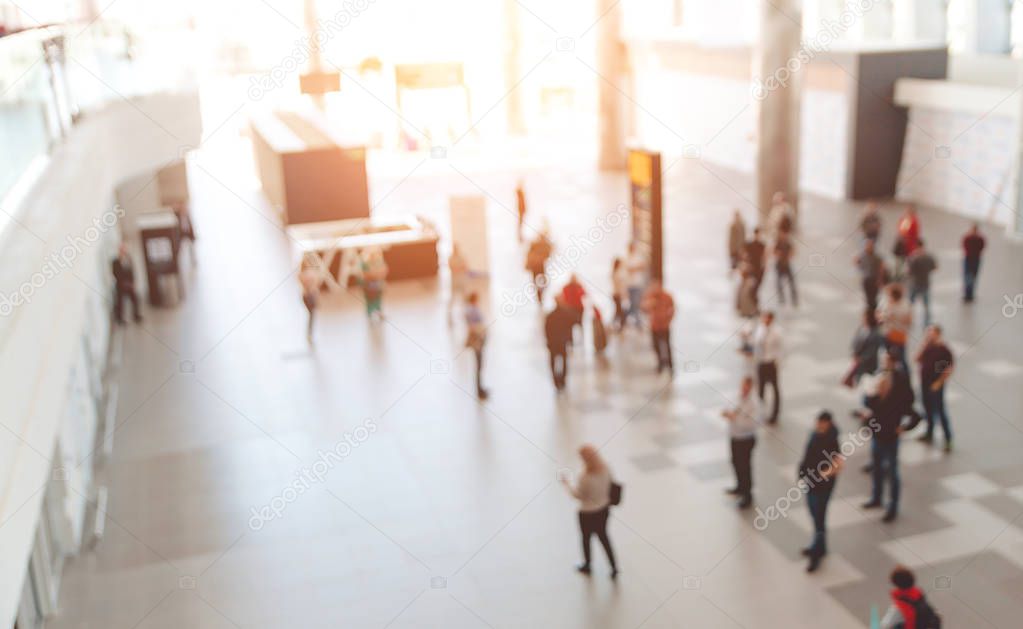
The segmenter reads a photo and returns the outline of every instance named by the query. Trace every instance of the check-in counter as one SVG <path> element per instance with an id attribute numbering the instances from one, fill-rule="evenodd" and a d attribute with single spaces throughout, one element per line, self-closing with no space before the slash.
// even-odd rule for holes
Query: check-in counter
<path id="1" fill-rule="evenodd" d="M 313 115 L 282 111 L 257 114 L 251 120 L 253 146 L 258 175 L 265 194 L 281 214 L 283 222 L 288 225 L 367 217 L 370 211 L 364 147 L 342 147 Z"/>

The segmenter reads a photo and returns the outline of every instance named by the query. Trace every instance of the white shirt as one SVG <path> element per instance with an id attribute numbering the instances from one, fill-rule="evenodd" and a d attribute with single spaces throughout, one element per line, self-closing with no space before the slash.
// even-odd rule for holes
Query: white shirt
<path id="1" fill-rule="evenodd" d="M 610 494 L 611 480 L 609 470 L 605 469 L 596 473 L 583 472 L 574 487 L 570 487 L 571 494 L 580 501 L 580 512 L 592 512 L 599 511 L 609 506 L 610 502 Z"/>
<path id="2" fill-rule="evenodd" d="M 754 355 L 758 363 L 762 363 L 779 362 L 782 355 L 782 339 L 776 324 L 766 326 L 761 323 L 757 328 L 753 338 Z"/>
<path id="3" fill-rule="evenodd" d="M 893 331 L 899 331 L 908 335 L 909 330 L 912 326 L 913 313 L 912 308 L 908 300 L 904 298 L 897 302 L 893 302 L 886 298 L 881 305 L 879 314 L 882 321 L 882 330 L 886 335 Z"/>
<path id="4" fill-rule="evenodd" d="M 646 283 L 646 277 L 648 264 L 645 256 L 640 251 L 636 251 L 628 257 L 627 263 L 629 274 L 629 287 L 643 287 Z"/>
<path id="5" fill-rule="evenodd" d="M 758 418 L 759 413 L 758 400 L 751 392 L 745 399 L 741 399 L 734 410 L 735 418 L 729 420 L 729 434 L 731 438 L 738 439 L 755 437 L 759 423 Z"/>

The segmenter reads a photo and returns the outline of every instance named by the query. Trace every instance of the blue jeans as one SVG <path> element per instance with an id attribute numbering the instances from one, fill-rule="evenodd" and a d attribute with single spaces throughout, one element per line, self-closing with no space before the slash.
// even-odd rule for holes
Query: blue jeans
<path id="1" fill-rule="evenodd" d="M 939 420 L 945 437 L 946 443 L 950 443 L 952 439 L 952 435 L 944 401 L 944 385 L 936 391 L 931 390 L 928 385 L 923 391 L 922 396 L 925 418 L 927 421 L 927 430 L 926 435 L 929 439 L 933 436 L 935 420 Z"/>
<path id="2" fill-rule="evenodd" d="M 872 490 L 871 501 L 878 503 L 883 502 L 883 485 L 887 479 L 890 483 L 890 500 L 887 510 L 888 514 L 897 514 L 900 491 L 900 479 L 898 469 L 898 449 L 899 443 L 897 439 L 891 442 L 881 442 L 874 438 L 871 445 L 872 465 Z"/>
<path id="3" fill-rule="evenodd" d="M 826 532 L 826 513 L 833 489 L 829 488 L 826 490 L 812 491 L 807 494 L 807 502 L 814 526 L 814 533 L 810 547 L 810 554 L 822 555 L 827 553 Z"/>
<path id="4" fill-rule="evenodd" d="M 916 286 L 911 283 L 909 290 L 909 299 L 911 304 L 915 304 L 916 300 L 918 297 L 922 298 L 924 309 L 924 320 L 925 326 L 930 325 L 931 321 L 931 314 L 930 303 L 929 286 L 920 287 Z"/>
<path id="5" fill-rule="evenodd" d="M 964 281 L 964 299 L 971 302 L 974 298 L 974 293 L 976 284 L 977 276 L 979 272 L 980 260 L 972 261 L 968 259 L 964 259 L 963 267 Z"/>
<path id="6" fill-rule="evenodd" d="M 626 317 L 626 321 L 629 316 L 633 316 L 637 325 L 641 325 L 641 313 L 640 308 L 643 292 L 643 287 L 637 286 L 628 286 L 629 308 Z"/>

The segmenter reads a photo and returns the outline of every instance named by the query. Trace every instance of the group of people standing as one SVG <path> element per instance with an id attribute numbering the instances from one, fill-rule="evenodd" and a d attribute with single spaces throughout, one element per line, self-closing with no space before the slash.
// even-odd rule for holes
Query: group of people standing
<path id="1" fill-rule="evenodd" d="M 728 230 L 728 252 L 732 270 L 738 273 L 738 279 L 735 308 L 741 317 L 752 319 L 761 311 L 760 289 L 769 264 L 773 261 L 779 305 L 785 305 L 789 299 L 793 306 L 798 306 L 798 293 L 793 266 L 795 254 L 795 210 L 782 192 L 774 194 L 773 201 L 764 226 L 755 226 L 751 233 L 747 235 L 747 227 L 741 213 L 736 209 Z"/>

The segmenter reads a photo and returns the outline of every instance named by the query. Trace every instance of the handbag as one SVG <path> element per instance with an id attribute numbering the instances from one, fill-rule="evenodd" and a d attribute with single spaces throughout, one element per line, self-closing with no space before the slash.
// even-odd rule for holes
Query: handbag
<path id="1" fill-rule="evenodd" d="M 615 506 L 621 505 L 622 495 L 623 488 L 621 484 L 612 480 L 611 483 L 609 495 L 609 501 L 610 505 Z"/>

